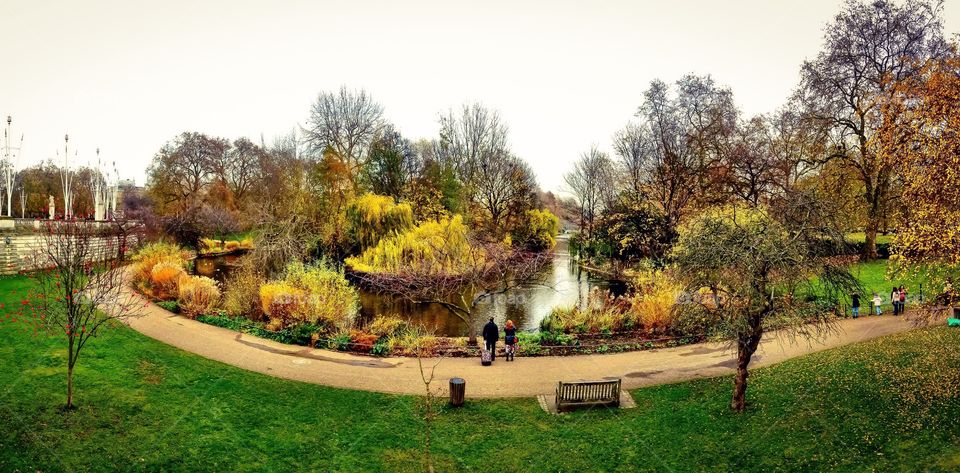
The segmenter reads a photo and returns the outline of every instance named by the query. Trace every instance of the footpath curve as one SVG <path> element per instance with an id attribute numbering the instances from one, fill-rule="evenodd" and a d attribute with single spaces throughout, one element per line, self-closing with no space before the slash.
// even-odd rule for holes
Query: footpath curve
<path id="1" fill-rule="evenodd" d="M 195 321 L 169 312 L 153 304 L 144 306 L 142 317 L 128 319 L 129 325 L 138 332 L 167 344 L 204 357 L 248 370 L 282 378 L 347 389 L 404 394 L 422 394 L 423 388 L 417 359 L 400 357 L 379 358 L 283 344 Z M 436 368 L 436 383 L 446 388 L 446 380 L 454 376 L 466 379 L 468 398 L 529 397 L 553 392 L 558 381 L 593 380 L 620 377 L 627 389 L 734 373 L 735 353 L 726 343 L 703 343 L 678 347 L 621 353 L 552 357 L 519 357 L 512 363 L 499 358 L 491 367 L 483 367 L 476 358 L 445 358 Z M 840 321 L 836 332 L 816 341 L 794 340 L 782 334 L 765 334 L 750 367 L 768 366 L 784 360 L 822 350 L 909 330 L 913 325 L 902 317 L 871 316 Z"/>

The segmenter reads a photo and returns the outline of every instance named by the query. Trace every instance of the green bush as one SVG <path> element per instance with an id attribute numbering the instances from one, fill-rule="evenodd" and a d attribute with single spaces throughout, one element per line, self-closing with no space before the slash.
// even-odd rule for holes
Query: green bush
<path id="1" fill-rule="evenodd" d="M 176 300 L 170 300 L 166 301 L 160 301 L 156 303 L 156 305 L 167 311 L 174 313 L 180 313 L 180 309 L 179 304 Z"/>

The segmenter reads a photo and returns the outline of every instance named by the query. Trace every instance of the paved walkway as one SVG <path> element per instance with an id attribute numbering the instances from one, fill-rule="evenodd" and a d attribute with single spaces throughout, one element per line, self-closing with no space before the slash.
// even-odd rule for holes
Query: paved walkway
<path id="1" fill-rule="evenodd" d="M 376 358 L 282 344 L 188 319 L 150 304 L 146 307 L 144 317 L 129 320 L 132 328 L 154 339 L 213 360 L 277 377 L 342 388 L 393 393 L 419 394 L 424 391 L 416 358 Z M 445 358 L 436 369 L 437 384 L 446 387 L 446 379 L 462 376 L 467 382 L 468 397 L 527 397 L 553 392 L 558 381 L 592 380 L 621 377 L 625 388 L 631 388 L 729 374 L 735 369 L 735 353 L 724 344 L 704 343 L 679 347 L 624 353 L 559 357 L 521 357 L 509 363 L 499 358 L 491 367 L 483 367 L 476 358 Z M 796 341 L 778 334 L 767 334 L 750 364 L 754 368 L 773 364 L 793 357 L 910 329 L 912 325 L 901 317 L 882 316 L 840 321 L 838 332 L 818 342 Z"/>

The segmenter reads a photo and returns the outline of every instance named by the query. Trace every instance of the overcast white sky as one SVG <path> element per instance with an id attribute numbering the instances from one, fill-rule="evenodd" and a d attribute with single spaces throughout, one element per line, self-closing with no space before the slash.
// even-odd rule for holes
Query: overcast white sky
<path id="1" fill-rule="evenodd" d="M 572 161 L 594 143 L 608 150 L 611 135 L 632 117 L 650 80 L 659 77 L 671 83 L 685 73 L 712 74 L 719 83 L 731 86 L 742 109 L 748 114 L 769 112 L 780 106 L 797 82 L 800 63 L 818 52 L 825 23 L 839 10 L 839 0 L 663 1 L 365 1 L 79 1 L 1 0 L 0 17 L 0 116 L 13 115 L 15 133 L 24 133 L 23 165 L 54 157 L 68 132 L 84 163 L 98 146 L 104 159 L 117 161 L 121 174 L 142 184 L 149 159 L 164 142 L 186 129 L 226 137 L 270 138 L 303 123 L 318 92 L 345 85 L 366 88 L 384 105 L 387 117 L 409 138 L 436 137 L 438 113 L 472 100 L 499 110 L 509 126 L 513 151 L 531 163 L 544 190 L 559 190 Z M 947 3 L 945 16 L 948 35 L 960 28 L 960 5 Z"/>

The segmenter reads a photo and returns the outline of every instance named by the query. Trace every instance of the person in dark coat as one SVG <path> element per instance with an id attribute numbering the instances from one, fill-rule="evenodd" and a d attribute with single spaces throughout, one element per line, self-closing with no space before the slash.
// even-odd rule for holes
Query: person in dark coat
<path id="1" fill-rule="evenodd" d="M 494 323 L 494 319 L 491 317 L 488 322 L 483 328 L 482 332 L 482 336 L 485 342 L 485 348 L 491 352 L 491 359 L 495 358 L 496 343 L 499 338 L 499 327 Z"/>
<path id="2" fill-rule="evenodd" d="M 851 303 L 852 313 L 853 318 L 859 318 L 860 301 L 860 297 L 858 293 L 854 293 L 850 295 L 851 299 Z"/>

